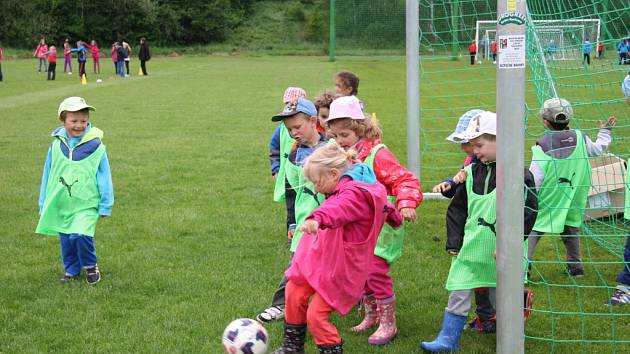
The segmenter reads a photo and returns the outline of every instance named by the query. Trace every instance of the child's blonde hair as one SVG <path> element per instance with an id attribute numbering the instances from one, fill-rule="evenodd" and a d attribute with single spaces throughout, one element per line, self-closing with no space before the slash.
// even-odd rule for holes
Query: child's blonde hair
<path id="1" fill-rule="evenodd" d="M 356 158 L 356 152 L 352 150 L 348 151 L 344 151 L 342 148 L 335 144 L 328 144 L 316 150 L 312 155 L 308 157 L 304 165 L 303 170 L 305 177 L 312 182 L 316 184 L 320 181 L 325 172 L 335 169 L 339 170 L 342 174 L 348 170 L 349 170 Z"/>
<path id="2" fill-rule="evenodd" d="M 337 126 L 343 129 L 347 129 L 351 130 L 360 138 L 366 138 L 369 140 L 373 140 L 382 138 L 382 130 L 375 114 L 369 114 L 365 114 L 365 119 L 360 119 L 344 118 L 334 119 L 327 122 L 328 126 Z"/>

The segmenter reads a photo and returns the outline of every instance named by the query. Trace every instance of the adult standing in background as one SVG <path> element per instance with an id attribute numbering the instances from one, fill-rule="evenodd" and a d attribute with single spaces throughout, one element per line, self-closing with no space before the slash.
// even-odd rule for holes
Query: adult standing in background
<path id="1" fill-rule="evenodd" d="M 151 56 L 150 55 L 149 47 L 145 37 L 141 37 L 140 40 L 139 58 L 143 75 L 148 75 L 146 68 L 146 62 L 150 60 Z"/>
<path id="2" fill-rule="evenodd" d="M 0 82 L 3 81 L 2 68 L 2 49 L 0 46 Z"/>

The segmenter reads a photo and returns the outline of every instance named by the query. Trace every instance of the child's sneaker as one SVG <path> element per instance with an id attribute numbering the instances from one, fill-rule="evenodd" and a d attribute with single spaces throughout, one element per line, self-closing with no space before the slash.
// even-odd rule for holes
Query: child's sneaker
<path id="1" fill-rule="evenodd" d="M 88 284 L 92 285 L 98 283 L 101 279 L 101 275 L 97 265 L 88 268 L 86 268 L 86 279 Z"/>
<path id="2" fill-rule="evenodd" d="M 73 275 L 66 273 L 63 277 L 59 279 L 59 282 L 63 284 L 64 283 L 69 283 L 74 281 L 78 279 L 79 278 L 77 275 Z"/>
<path id="3" fill-rule="evenodd" d="M 465 325 L 465 329 L 469 329 L 475 332 L 482 333 L 496 333 L 496 316 L 494 316 L 490 319 L 486 320 L 482 320 L 477 316 Z"/>
<path id="4" fill-rule="evenodd" d="M 284 318 L 284 314 L 285 310 L 284 307 L 276 306 L 271 306 L 259 314 L 256 318 L 259 322 L 265 323 L 277 320 Z"/>
<path id="5" fill-rule="evenodd" d="M 625 288 L 618 287 L 615 291 L 615 292 L 612 296 L 607 303 L 609 305 L 614 305 L 612 306 L 621 305 L 625 305 L 630 304 L 630 288 Z"/>

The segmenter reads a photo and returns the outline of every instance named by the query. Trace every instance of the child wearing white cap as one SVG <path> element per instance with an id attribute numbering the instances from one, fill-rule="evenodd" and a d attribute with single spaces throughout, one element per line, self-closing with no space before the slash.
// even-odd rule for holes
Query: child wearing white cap
<path id="1" fill-rule="evenodd" d="M 407 221 L 413 221 L 417 218 L 415 210 L 423 199 L 418 178 L 400 164 L 394 155 L 381 142 L 381 130 L 374 118 L 366 117 L 363 113 L 359 99 L 354 96 L 345 96 L 335 99 L 331 104 L 329 117 L 326 122 L 337 144 L 344 149 L 357 151 L 358 160 L 373 169 L 378 181 L 386 187 L 389 198 Z M 365 317 L 361 323 L 350 330 L 354 332 L 362 332 L 378 324 L 378 328 L 368 339 L 369 344 L 382 345 L 391 341 L 398 333 L 395 316 L 395 297 L 393 281 L 389 273 L 392 264 L 401 256 L 404 237 L 404 228 L 394 229 L 389 226 L 384 226 L 379 236 L 372 260 L 369 277 L 364 293 Z"/>
<path id="2" fill-rule="evenodd" d="M 457 352 L 460 335 L 464 328 L 471 303 L 473 289 L 482 288 L 496 289 L 496 266 L 494 255 L 496 239 L 496 113 L 484 111 L 473 118 L 464 132 L 454 137 L 458 140 L 468 140 L 473 147 L 473 151 L 479 162 L 465 167 L 467 178 L 464 186 L 458 188 L 447 210 L 447 236 L 446 251 L 453 257 L 445 287 L 449 292 L 448 304 L 445 310 L 441 331 L 434 341 L 421 343 L 421 348 L 431 352 Z M 536 218 L 537 201 L 534 191 L 533 175 L 525 169 L 524 174 L 525 189 L 524 228 L 526 234 L 530 232 Z"/>
<path id="3" fill-rule="evenodd" d="M 573 108 L 567 100 L 560 98 L 552 98 L 545 101 L 540 111 L 540 115 L 547 130 L 532 148 L 532 161 L 529 169 L 533 174 L 538 192 L 540 204 L 537 220 L 529 239 L 528 260 L 533 259 L 537 244 L 542 234 L 549 233 L 560 234 L 566 249 L 567 263 L 567 273 L 573 277 L 584 277 L 584 270 L 581 261 L 579 231 L 583 219 L 591 181 L 591 168 L 587 157 L 601 155 L 606 152 L 611 141 L 611 130 L 616 124 L 616 119 L 611 116 L 607 122 L 600 122 L 600 129 L 595 143 L 579 129 L 569 129 L 569 123 L 573 116 Z"/>
<path id="4" fill-rule="evenodd" d="M 97 284 L 101 279 L 94 243 L 95 228 L 99 217 L 110 216 L 114 201 L 113 189 L 110 169 L 105 147 L 102 142 L 103 132 L 89 123 L 89 111 L 96 110 L 80 97 L 69 97 L 62 102 L 58 109 L 58 118 L 62 126 L 52 131 L 53 141 L 49 147 L 43 173 L 39 201 L 40 219 L 35 233 L 60 237 L 61 251 L 65 274 L 60 280 L 64 283 L 76 280 L 84 268 L 86 272 L 87 284 Z"/>

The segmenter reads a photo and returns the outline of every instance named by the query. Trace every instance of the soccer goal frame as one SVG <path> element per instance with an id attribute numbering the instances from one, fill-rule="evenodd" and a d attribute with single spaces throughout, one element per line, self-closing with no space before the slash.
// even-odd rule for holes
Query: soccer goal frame
<path id="1" fill-rule="evenodd" d="M 592 18 L 588 19 L 548 20 L 536 20 L 530 21 L 538 33 L 558 33 L 559 42 L 556 50 L 550 58 L 554 60 L 581 60 L 581 52 L 582 44 L 585 38 L 590 38 L 595 47 L 600 40 L 601 32 L 601 19 Z M 492 41 L 490 37 L 494 30 L 494 38 L 496 38 L 496 32 L 497 20 L 476 20 L 475 41 L 478 49 L 483 47 L 483 51 L 478 51 L 475 60 L 480 60 L 480 52 L 485 59 L 490 60 L 490 48 Z M 573 35 L 577 32 L 580 32 L 581 38 L 579 43 L 567 43 L 565 34 L 569 34 Z M 543 41 L 548 38 L 543 37 L 539 39 Z M 540 43 L 544 46 L 547 43 Z"/>

